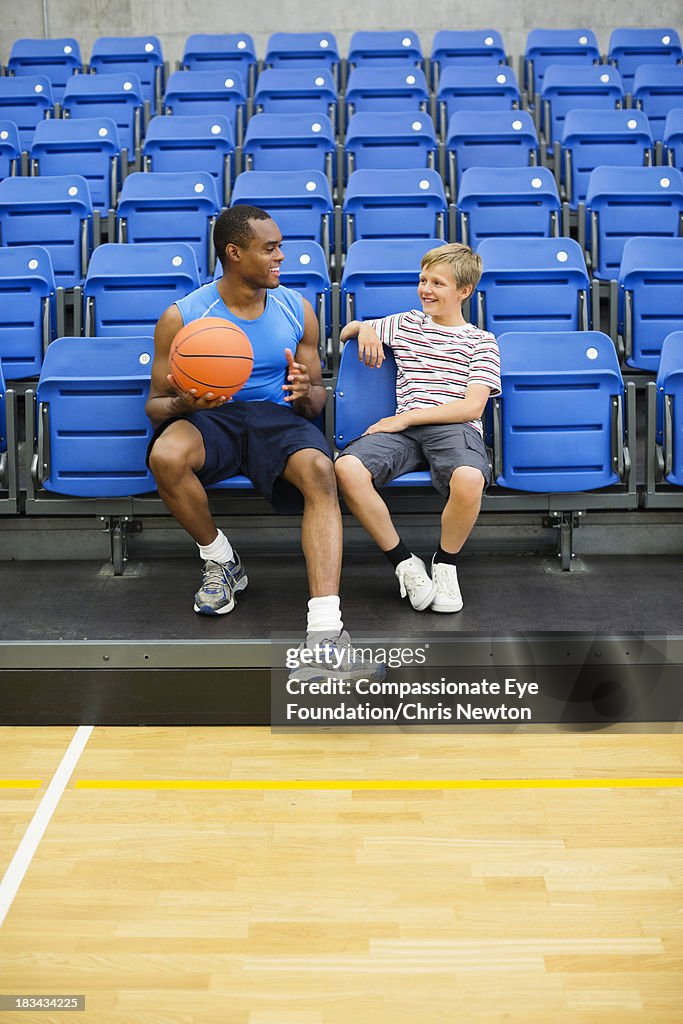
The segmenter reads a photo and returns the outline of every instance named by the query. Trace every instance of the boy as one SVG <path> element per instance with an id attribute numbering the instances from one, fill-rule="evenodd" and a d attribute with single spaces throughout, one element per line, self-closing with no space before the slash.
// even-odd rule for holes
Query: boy
<path id="1" fill-rule="evenodd" d="M 362 436 L 348 446 L 334 463 L 339 489 L 348 506 L 393 565 L 402 597 L 408 597 L 413 609 L 450 613 L 459 612 L 463 605 L 456 569 L 457 556 L 477 520 L 484 488 L 492 480 L 480 419 L 489 396 L 500 394 L 500 369 L 498 348 L 494 336 L 464 321 L 461 304 L 471 295 L 481 276 L 481 259 L 468 246 L 454 243 L 428 251 L 422 260 L 418 294 L 424 311 L 413 310 L 366 322 L 353 321 L 342 329 L 341 342 L 357 335 L 360 358 L 370 365 L 382 365 L 383 343 L 392 348 L 397 366 L 397 413 L 372 424 Z M 440 543 L 432 559 L 431 577 L 424 562 L 408 550 L 394 527 L 387 506 L 376 489 L 401 474 L 429 466 L 435 488 L 447 499 L 442 515 Z"/>

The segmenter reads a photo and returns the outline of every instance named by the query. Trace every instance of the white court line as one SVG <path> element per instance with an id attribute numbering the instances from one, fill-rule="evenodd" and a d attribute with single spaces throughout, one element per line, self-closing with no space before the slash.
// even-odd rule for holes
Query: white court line
<path id="1" fill-rule="evenodd" d="M 92 725 L 78 727 L 24 835 L 0 884 L 0 928 L 4 921 L 54 812 L 67 785 L 93 729 Z"/>

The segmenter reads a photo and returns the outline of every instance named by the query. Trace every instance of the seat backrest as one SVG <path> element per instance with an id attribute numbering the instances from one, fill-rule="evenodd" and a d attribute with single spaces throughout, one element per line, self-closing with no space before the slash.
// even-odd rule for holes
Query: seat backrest
<path id="1" fill-rule="evenodd" d="M 349 44 L 348 61 L 350 67 L 389 67 L 393 66 L 406 67 L 415 66 L 422 63 L 422 47 L 417 33 L 410 30 L 360 30 L 353 33 Z"/>
<path id="2" fill-rule="evenodd" d="M 72 38 L 46 39 L 35 39 L 23 38 L 15 41 L 12 46 L 8 63 L 8 71 L 11 76 L 27 76 L 44 75 L 50 80 L 52 92 L 55 101 L 61 101 L 67 80 L 75 73 L 83 70 L 79 42 Z"/>
<path id="3" fill-rule="evenodd" d="M 444 237 L 447 206 L 443 183 L 439 173 L 433 170 L 408 168 L 386 170 L 374 169 L 358 170 L 349 175 L 343 207 L 345 218 L 353 218 L 352 224 L 347 221 L 346 228 L 347 245 L 358 238 L 419 238 Z"/>
<path id="4" fill-rule="evenodd" d="M 0 247 L 0 365 L 4 366 L 5 378 L 9 380 L 28 378 L 39 375 L 44 347 L 53 339 L 55 324 L 55 299 L 56 287 L 50 254 L 43 246 Z"/>
<path id="5" fill-rule="evenodd" d="M 506 64 L 506 54 L 502 36 L 496 29 L 478 29 L 476 30 L 439 30 L 434 37 L 431 55 L 432 69 L 434 73 L 433 84 L 438 84 L 438 75 L 444 68 L 452 65 L 465 66 L 499 65 Z"/>
<path id="6" fill-rule="evenodd" d="M 597 167 L 590 175 L 586 197 L 586 206 L 591 219 L 590 247 L 594 278 L 613 279 L 617 277 L 625 242 L 629 237 L 640 236 L 678 237 L 681 232 L 681 217 L 683 213 L 683 174 L 672 167 Z"/>
<path id="7" fill-rule="evenodd" d="M 650 372 L 657 372 L 663 341 L 670 332 L 678 330 L 683 322 L 683 238 L 647 237 L 634 237 L 625 241 L 618 280 L 619 286 L 621 330 L 626 340 L 626 361 L 628 365 Z"/>
<path id="8" fill-rule="evenodd" d="M 132 156 L 141 138 L 141 130 L 143 103 L 142 88 L 137 74 L 132 72 L 72 76 L 66 86 L 63 99 L 64 114 L 69 117 L 78 118 L 110 117 L 116 122 L 120 145 Z"/>
<path id="9" fill-rule="evenodd" d="M 29 151 L 36 125 L 45 118 L 52 116 L 54 109 L 54 101 L 50 81 L 45 75 L 18 76 L 0 76 L 0 117 L 13 122 L 17 128 L 21 149 Z"/>
<path id="10" fill-rule="evenodd" d="M 236 177 L 232 198 L 232 205 L 255 205 L 268 211 L 278 225 L 285 239 L 318 242 L 329 255 L 329 244 L 332 240 L 332 218 L 334 209 L 329 183 L 325 175 L 318 171 L 281 171 L 276 174 L 268 172 L 246 171 Z"/>
<path id="11" fill-rule="evenodd" d="M 0 454 L 7 452 L 7 429 L 5 403 L 5 395 L 6 387 L 2 367 L 2 363 L 0 360 Z"/>
<path id="12" fill-rule="evenodd" d="M 111 118 L 100 117 L 79 119 L 51 119 L 40 122 L 36 127 L 31 149 L 32 171 L 34 175 L 67 175 L 75 165 L 88 181 L 93 208 L 106 211 L 116 205 L 118 184 L 118 160 L 120 153 L 117 126 Z"/>
<path id="13" fill-rule="evenodd" d="M 224 115 L 229 121 L 236 141 L 241 143 L 242 122 L 247 93 L 245 81 L 240 71 L 232 67 L 227 70 L 175 71 L 169 76 L 163 101 L 164 112 L 176 115 Z"/>
<path id="14" fill-rule="evenodd" d="M 368 367 L 359 360 L 357 341 L 352 339 L 346 343 L 342 352 L 335 394 L 335 445 L 342 451 L 350 442 L 363 434 L 368 426 L 380 419 L 394 414 L 396 410 L 396 362 L 390 349 L 384 348 L 385 359 L 381 367 Z"/>
<path id="15" fill-rule="evenodd" d="M 111 243 L 98 246 L 94 251 L 89 264 L 84 286 L 85 320 L 85 332 L 87 336 L 105 337 L 134 336 L 152 334 L 157 321 L 163 312 L 174 302 L 200 286 L 199 272 L 194 248 L 186 243 L 176 242 L 145 243 L 138 241 L 135 245 Z"/>
<path id="16" fill-rule="evenodd" d="M 90 66 L 96 73 L 135 73 L 140 82 L 143 99 L 150 103 L 152 110 L 163 93 L 164 83 L 164 60 L 161 44 L 157 36 L 149 36 L 101 37 L 95 40 L 91 53 Z"/>
<path id="17" fill-rule="evenodd" d="M 680 107 L 670 110 L 666 118 L 663 136 L 666 158 L 670 166 L 683 170 L 683 102 Z"/>
<path id="18" fill-rule="evenodd" d="M 457 110 L 449 119 L 446 140 L 446 150 L 449 161 L 449 185 L 452 195 L 456 194 L 464 171 L 470 167 L 529 166 L 537 161 L 539 142 L 532 116 L 526 111 L 490 111 L 484 118 L 477 110 Z"/>
<path id="19" fill-rule="evenodd" d="M 345 149 L 349 163 L 349 171 L 372 168 L 396 169 L 403 168 L 425 168 L 434 166 L 437 144 L 434 125 L 430 115 L 420 112 L 408 111 L 374 112 L 362 111 L 352 115 L 347 126 Z"/>
<path id="20" fill-rule="evenodd" d="M 656 383 L 657 421 L 657 440 L 659 444 L 664 443 L 665 419 L 670 418 L 670 435 L 666 438 L 670 459 L 670 470 L 665 472 L 665 479 L 668 483 L 683 486 L 683 330 L 676 330 L 667 335 L 662 343 L 661 354 Z"/>
<path id="21" fill-rule="evenodd" d="M 209 281 L 213 271 L 213 250 L 211 244 L 213 221 L 221 209 L 215 183 L 209 172 L 148 173 L 136 172 L 125 178 L 117 211 L 119 223 L 119 240 L 129 242 L 158 241 L 186 242 L 195 250 L 201 281 Z"/>
<path id="22" fill-rule="evenodd" d="M 219 199 L 226 206 L 233 176 L 233 161 L 235 150 L 235 141 L 230 121 L 224 115 L 198 115 L 155 116 L 149 121 L 143 147 L 146 171 L 169 173 L 177 171 L 206 171 L 213 177 Z"/>
<path id="23" fill-rule="evenodd" d="M 672 64 L 682 59 L 681 43 L 677 30 L 669 28 L 629 28 L 614 28 L 610 38 L 608 59 L 617 66 L 624 82 L 625 90 L 631 91 L 636 70 L 643 63 L 655 63 Z"/>
<path id="24" fill-rule="evenodd" d="M 337 87 L 329 68 L 278 68 L 267 68 L 259 75 L 254 96 L 254 109 L 256 113 L 314 113 L 327 114 L 336 124 Z"/>
<path id="25" fill-rule="evenodd" d="M 440 112 L 441 128 L 444 133 L 450 117 L 458 110 L 472 110 L 487 111 L 510 110 L 520 106 L 520 92 L 514 70 L 507 66 L 485 66 L 463 67 L 455 65 L 444 69 L 440 76 L 437 97 Z"/>
<path id="26" fill-rule="evenodd" d="M 550 65 L 546 70 L 541 92 L 544 136 L 550 150 L 555 141 L 561 141 L 565 117 L 570 109 L 616 109 L 624 104 L 624 89 L 619 73 L 615 68 L 602 65 L 597 66 L 589 65 L 584 66 Z"/>
<path id="27" fill-rule="evenodd" d="M 389 242 L 375 239 L 365 239 L 354 242 L 348 249 L 341 283 L 342 305 L 342 321 L 377 318 L 392 314 L 398 311 L 419 308 L 417 288 L 422 258 L 427 251 L 445 244 L 442 239 L 430 238 L 426 239 L 393 239 Z"/>
<path id="28" fill-rule="evenodd" d="M 570 29 L 533 29 L 528 34 L 525 53 L 525 77 L 524 86 L 531 93 L 541 93 L 545 72 L 549 66 L 561 64 L 579 65 L 600 64 L 601 55 L 596 35 L 592 30 L 584 28 Z"/>
<path id="29" fill-rule="evenodd" d="M 683 65 L 679 64 L 668 65 L 652 64 L 642 64 L 636 70 L 633 83 L 633 102 L 647 114 L 654 139 L 658 141 L 663 140 L 666 118 L 671 109 L 683 106 Z"/>
<path id="30" fill-rule="evenodd" d="M 266 48 L 264 63 L 265 67 L 282 68 L 315 68 L 326 67 L 331 71 L 338 65 L 340 58 L 336 39 L 332 32 L 277 32 L 270 35 Z"/>
<path id="31" fill-rule="evenodd" d="M 560 211 L 560 200 L 554 176 L 547 167 L 502 167 L 498 168 L 469 168 L 463 173 L 458 194 L 457 207 L 460 214 L 460 239 L 475 248 L 486 237 L 547 237 L 558 234 L 558 222 Z"/>
<path id="32" fill-rule="evenodd" d="M 300 170 L 315 169 L 332 177 L 333 163 L 332 157 L 335 152 L 335 136 L 333 124 L 325 113 L 309 114 L 262 113 L 253 115 L 248 123 L 244 141 L 243 152 L 247 158 L 247 169 L 262 171 Z"/>
<path id="33" fill-rule="evenodd" d="M 154 348 L 152 337 L 123 337 L 100 339 L 68 337 L 57 339 L 47 350 L 37 389 L 39 451 L 45 456 L 38 463 L 48 462 L 49 470 L 41 482 L 45 489 L 63 494 L 85 497 L 121 497 L 155 490 L 153 477 L 145 465 L 145 455 L 154 428 L 145 413 Z M 47 424 L 41 410 L 42 406 L 47 407 Z"/>
<path id="34" fill-rule="evenodd" d="M 501 358 L 502 396 L 499 400 L 501 419 L 502 470 L 496 481 L 501 486 L 531 492 L 574 492 L 604 487 L 619 481 L 614 466 L 613 439 L 619 399 L 623 399 L 624 388 L 614 345 L 609 337 L 598 331 L 565 333 L 505 333 L 498 338 Z"/>
<path id="35" fill-rule="evenodd" d="M 349 74 L 345 96 L 349 114 L 364 111 L 377 111 L 384 112 L 402 110 L 426 111 L 429 98 L 429 91 L 424 72 L 418 67 L 409 67 L 360 66 L 353 69 Z"/>
<path id="36" fill-rule="evenodd" d="M 480 326 L 496 335 L 512 331 L 572 331 L 588 329 L 589 323 L 589 279 L 581 247 L 572 238 L 489 238 L 482 241 L 478 249 L 484 268 L 476 293 Z"/>
<path id="37" fill-rule="evenodd" d="M 21 148 L 18 129 L 14 121 L 0 120 L 0 179 L 18 173 L 20 169 L 19 163 L 21 156 Z"/>
<path id="38" fill-rule="evenodd" d="M 647 117 L 640 110 L 591 110 L 575 109 L 567 112 L 564 123 L 561 145 L 565 155 L 564 180 L 571 208 L 576 209 L 578 203 L 585 201 L 590 174 L 597 166 L 633 166 L 640 167 L 654 163 L 654 142 Z M 571 154 L 570 160 L 571 174 L 567 176 L 567 153 Z"/>
<path id="39" fill-rule="evenodd" d="M 255 68 L 258 61 L 253 37 L 247 33 L 229 33 L 227 34 L 194 34 L 187 37 L 181 62 L 181 67 L 186 70 L 236 70 L 241 73 L 243 81 L 247 84 L 251 68 Z"/>
<path id="40" fill-rule="evenodd" d="M 9 177 L 0 182 L 0 236 L 3 246 L 42 245 L 50 252 L 57 285 L 70 288 L 81 283 L 92 246 L 92 208 L 88 183 L 82 176 L 72 174 L 41 178 Z"/>

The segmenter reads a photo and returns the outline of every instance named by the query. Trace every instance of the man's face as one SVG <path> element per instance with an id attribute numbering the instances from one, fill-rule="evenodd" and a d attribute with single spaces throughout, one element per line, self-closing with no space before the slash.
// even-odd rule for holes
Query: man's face
<path id="1" fill-rule="evenodd" d="M 282 238 L 280 230 L 272 219 L 250 221 L 253 236 L 246 248 L 238 248 L 240 273 L 245 282 L 256 288 L 277 288 L 280 282 L 280 268 L 284 258 L 281 248 Z"/>
<path id="2" fill-rule="evenodd" d="M 442 319 L 447 320 L 460 312 L 462 302 L 472 293 L 469 286 L 459 287 L 454 278 L 450 266 L 438 263 L 430 267 L 421 269 L 418 286 L 418 293 L 424 312 L 438 321 Z"/>

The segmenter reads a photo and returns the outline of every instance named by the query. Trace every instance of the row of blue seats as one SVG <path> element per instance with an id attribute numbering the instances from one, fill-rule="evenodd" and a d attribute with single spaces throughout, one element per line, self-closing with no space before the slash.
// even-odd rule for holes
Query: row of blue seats
<path id="1" fill-rule="evenodd" d="M 469 167 L 535 166 L 540 162 L 539 139 L 528 111 L 490 111 L 484 120 L 477 111 L 458 111 L 451 116 L 444 147 L 438 145 L 431 116 L 406 112 L 354 114 L 349 122 L 343 151 L 337 144 L 327 115 L 286 114 L 257 114 L 250 120 L 239 161 L 228 121 L 217 115 L 158 117 L 151 119 L 142 152 L 146 172 L 207 171 L 213 176 L 221 204 L 228 205 L 235 172 L 242 169 L 270 172 L 315 170 L 324 173 L 335 197 L 341 198 L 344 184 L 354 170 L 423 168 L 440 170 L 449 196 L 456 197 L 463 173 Z M 668 112 L 662 146 L 656 146 L 646 114 L 638 110 L 570 110 L 565 117 L 554 170 L 560 194 L 574 210 L 585 199 L 590 172 L 599 165 L 634 166 L 668 165 L 683 169 L 683 106 Z M 32 176 L 67 174 L 75 164 L 88 180 L 93 208 L 103 213 L 117 206 L 119 191 L 127 170 L 123 166 L 116 125 L 111 119 L 102 117 L 77 120 L 47 120 L 37 124 L 30 150 Z M 0 178 L 17 175 L 22 168 L 18 131 L 12 122 L 0 121 Z"/>
<path id="2" fill-rule="evenodd" d="M 481 67 L 449 67 L 443 72 L 435 96 L 430 93 L 424 73 L 420 69 L 382 68 L 356 68 L 350 75 L 345 93 L 340 96 L 328 70 L 268 69 L 261 74 L 253 101 L 248 104 L 245 86 L 238 72 L 204 71 L 176 72 L 171 76 L 157 112 L 174 115 L 219 115 L 228 119 L 236 144 L 241 145 L 249 113 L 324 115 L 330 118 L 335 135 L 342 136 L 345 123 L 355 113 L 413 110 L 416 114 L 433 112 L 441 138 L 446 138 L 449 120 L 456 111 L 473 109 L 482 111 L 515 110 L 525 105 L 512 68 Z M 69 118 L 109 117 L 116 123 L 119 142 L 131 161 L 142 143 L 149 119 L 140 81 L 135 73 L 76 75 L 67 82 L 60 106 L 56 109 L 48 78 L 42 76 L 0 77 L 0 115 L 16 123 L 21 150 L 29 150 L 37 124 L 60 113 Z M 683 65 L 642 65 L 636 72 L 632 94 L 626 92 L 618 70 L 605 66 L 551 65 L 546 71 L 535 116 L 548 153 L 561 136 L 564 118 L 570 109 L 637 107 L 648 115 L 655 141 L 662 141 L 667 113 L 683 103 Z"/>
<path id="3" fill-rule="evenodd" d="M 670 28 L 616 28 L 611 34 L 606 55 L 602 57 L 595 32 L 586 28 L 567 29 L 534 29 L 528 34 L 522 66 L 524 88 L 537 92 L 549 63 L 611 63 L 618 67 L 625 78 L 631 79 L 642 62 L 680 62 L 683 56 L 678 31 Z M 100 37 L 93 45 L 89 66 L 93 71 L 128 70 L 138 73 L 145 83 L 149 101 L 160 97 L 163 84 L 164 61 L 160 42 L 156 36 L 135 37 Z M 503 65 L 511 63 L 500 32 L 492 29 L 446 30 L 435 33 L 429 57 L 435 83 L 441 70 L 449 66 Z M 253 80 L 259 68 L 254 40 L 249 33 L 195 34 L 186 40 L 180 66 L 187 70 L 234 69 Z M 67 76 L 85 69 L 76 39 L 19 39 L 12 45 L 7 72 L 16 75 L 35 73 L 38 68 L 50 75 L 56 90 L 63 89 Z M 275 68 L 325 67 L 336 72 L 343 60 L 333 32 L 277 32 L 269 37 L 262 65 Z M 356 31 L 351 39 L 346 62 L 353 67 L 378 66 L 413 67 L 423 65 L 425 55 L 417 33 L 411 30 Z"/>
<path id="4" fill-rule="evenodd" d="M 478 247 L 485 268 L 470 305 L 470 320 L 497 336 L 511 331 L 558 332 L 589 329 L 600 325 L 600 296 L 592 286 L 579 245 L 570 238 L 488 239 Z M 322 248 L 311 242 L 283 242 L 282 284 L 300 290 L 316 309 L 320 325 L 320 350 L 328 371 L 336 367 L 340 326 L 354 319 L 372 319 L 419 306 L 416 289 L 417 269 L 425 249 L 445 243 L 433 239 L 412 241 L 361 240 L 350 246 L 340 287 L 332 286 Z M 158 318 L 169 305 L 199 286 L 200 280 L 193 249 L 184 243 L 139 243 L 130 245 L 105 244 L 93 252 L 82 294 L 77 296 L 77 328 L 83 321 L 85 336 L 111 337 L 151 334 Z M 626 241 L 612 300 L 613 341 L 627 368 L 657 373 L 663 338 L 683 325 L 683 238 L 636 237 Z M 0 248 L 0 291 L 4 297 L 0 319 L 0 362 L 9 381 L 38 376 L 45 352 L 56 336 L 64 332 L 64 315 L 58 315 L 57 296 L 49 252 L 40 246 Z"/>

